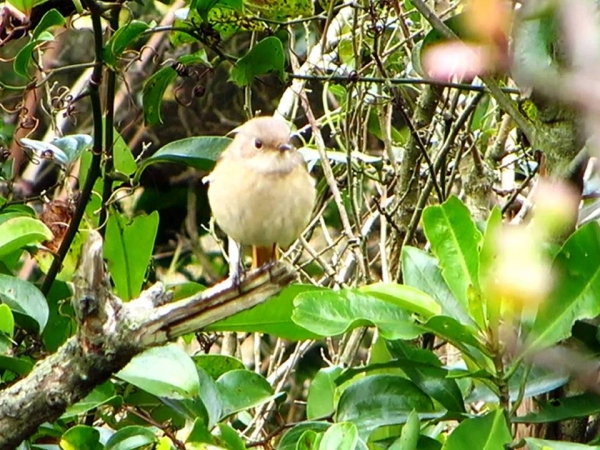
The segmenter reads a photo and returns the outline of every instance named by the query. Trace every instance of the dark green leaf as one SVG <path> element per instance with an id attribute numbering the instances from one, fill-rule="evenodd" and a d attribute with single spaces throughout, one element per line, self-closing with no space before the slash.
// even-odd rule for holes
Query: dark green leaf
<path id="1" fill-rule="evenodd" d="M 223 416 L 227 416 L 236 412 L 251 408 L 272 400 L 276 397 L 273 393 L 273 389 L 265 378 L 259 374 L 246 370 L 233 370 L 225 374 L 218 379 L 217 384 L 223 403 Z"/>
<path id="2" fill-rule="evenodd" d="M 427 417 L 433 417 L 440 414 L 434 414 L 434 405 L 430 398 L 414 384 L 410 381 L 399 376 L 389 375 L 373 375 L 359 380 L 352 384 L 343 392 L 338 404 L 338 409 L 336 417 L 336 422 L 352 422 L 356 424 L 362 437 L 367 437 L 373 431 L 380 426 L 404 423 L 413 409 Z"/>
<path id="3" fill-rule="evenodd" d="M 48 319 L 49 314 L 49 310 L 47 302 L 44 296 L 38 288 L 29 282 L 8 275 L 0 274 L 0 300 L 9 306 L 13 312 L 19 313 L 29 317 L 36 321 L 39 327 L 39 332 L 43 331 Z"/>
<path id="4" fill-rule="evenodd" d="M 555 422 L 600 414 L 600 396 L 591 393 L 587 393 L 569 397 L 554 399 L 550 401 L 540 400 L 538 403 L 538 411 L 529 413 L 511 420 L 515 423 L 542 423 Z"/>
<path id="5" fill-rule="evenodd" d="M 131 300 L 140 293 L 151 256 L 158 227 L 159 214 L 155 211 L 147 216 L 137 216 L 129 224 L 118 212 L 113 212 L 109 217 L 107 225 L 104 255 L 107 260 L 110 271 L 115 284 L 115 291 L 125 301 Z"/>
<path id="6" fill-rule="evenodd" d="M 27 216 L 16 216 L 0 224 L 0 258 L 9 254 L 28 245 L 35 244 L 50 240 L 54 237 L 49 228 L 41 220 Z"/>
<path id="7" fill-rule="evenodd" d="M 333 413 L 335 409 L 336 389 L 335 379 L 340 375 L 343 369 L 337 366 L 331 366 L 319 370 L 319 371 L 312 380 L 310 386 L 307 399 L 307 419 L 309 420 L 324 417 Z"/>
<path id="8" fill-rule="evenodd" d="M 37 46 L 45 42 L 52 41 L 54 38 L 52 34 L 46 31 L 42 31 L 38 37 L 38 38 L 31 41 L 21 48 L 21 49 L 16 56 L 13 63 L 13 69 L 20 77 L 29 78 L 29 66 L 33 59 L 33 53 Z"/>
<path id="9" fill-rule="evenodd" d="M 402 429 L 401 436 L 390 446 L 388 450 L 417 450 L 420 432 L 420 421 L 417 413 L 413 410 L 410 414 L 405 424 Z"/>
<path id="10" fill-rule="evenodd" d="M 31 370 L 33 368 L 33 364 L 31 362 L 21 358 L 12 357 L 8 356 L 0 355 L 0 370 L 7 370 L 12 372 L 18 375 L 23 376 L 27 375 Z"/>
<path id="11" fill-rule="evenodd" d="M 131 22 L 116 31 L 106 44 L 104 48 L 104 59 L 109 65 L 116 66 L 118 59 L 127 48 L 150 27 L 145 21 L 133 20 Z"/>
<path id="12" fill-rule="evenodd" d="M 503 409 L 499 409 L 481 417 L 477 417 L 463 421 L 449 436 L 444 447 L 445 450 L 463 450 L 467 448 L 482 450 L 505 450 L 504 446 L 512 441 L 512 436 L 508 427 Z"/>
<path id="13" fill-rule="evenodd" d="M 300 294 L 295 301 L 295 307 L 292 318 L 299 325 L 320 336 L 336 336 L 356 327 L 373 325 L 377 327 L 382 335 L 388 339 L 411 339 L 421 334 L 422 330 L 415 325 L 412 317 L 407 312 L 395 305 L 360 293 L 356 291 L 346 290 L 340 291 L 324 290 L 322 291 L 313 291 Z"/>
<path id="14" fill-rule="evenodd" d="M 590 222 L 579 229 L 569 238 L 555 259 L 553 266 L 554 272 L 561 275 L 557 280 L 556 285 L 547 299 L 540 307 L 529 337 L 526 342 L 529 350 L 537 350 L 550 346 L 563 339 L 569 337 L 572 327 L 576 320 L 597 317 L 600 313 L 600 302 L 598 296 L 600 289 L 600 225 L 596 222 Z"/>
<path id="15" fill-rule="evenodd" d="M 248 53 L 238 60 L 231 71 L 230 80 L 240 87 L 249 85 L 255 77 L 272 72 L 276 73 L 283 82 L 284 76 L 285 56 L 283 46 L 281 42 L 278 38 L 272 36 L 264 39 L 250 49 Z"/>
<path id="16" fill-rule="evenodd" d="M 139 426 L 128 426 L 118 430 L 115 434 L 113 434 L 107 442 L 104 450 L 134 450 L 157 442 L 158 440 L 154 433 L 150 429 Z"/>
<path id="17" fill-rule="evenodd" d="M 219 156 L 228 146 L 232 141 L 230 138 L 213 136 L 197 136 L 183 139 L 171 142 L 164 146 L 151 156 L 143 161 L 136 174 L 135 181 L 139 180 L 142 172 L 150 165 L 161 162 L 178 163 L 200 170 L 207 171 L 212 170 Z"/>
<path id="18" fill-rule="evenodd" d="M 439 261 L 443 276 L 451 291 L 465 309 L 469 310 L 468 291 L 469 287 L 478 288 L 479 246 L 482 238 L 481 234 L 477 229 L 466 206 L 455 196 L 452 196 L 441 205 L 427 207 L 423 213 L 423 220 L 424 230 L 433 252 Z"/>
<path id="19" fill-rule="evenodd" d="M 208 331 L 220 331 L 261 332 L 275 335 L 282 338 L 293 340 L 313 339 L 320 336 L 304 328 L 301 324 L 297 324 L 293 318 L 294 299 L 300 294 L 310 292 L 318 292 L 323 288 L 317 288 L 311 285 L 289 285 L 280 294 L 253 308 L 212 324 L 204 329 Z"/>
<path id="20" fill-rule="evenodd" d="M 154 73 L 151 77 L 147 79 L 143 87 L 142 94 L 142 98 L 144 114 L 144 120 L 149 127 L 162 122 L 160 111 L 163 96 L 169 84 L 176 79 L 177 75 L 176 71 L 172 67 L 166 66 Z"/>
<path id="21" fill-rule="evenodd" d="M 304 433 L 311 430 L 314 434 L 325 431 L 332 425 L 327 422 L 317 422 L 305 421 L 295 426 L 284 434 L 276 449 L 279 450 L 296 450 L 296 445 Z"/>
<path id="22" fill-rule="evenodd" d="M 66 412 L 61 417 L 61 419 L 68 419 L 84 413 L 90 410 L 98 407 L 110 401 L 116 397 L 114 388 L 111 382 L 106 382 L 95 387 L 94 390 L 83 399 L 77 403 L 68 407 Z"/>
<path id="23" fill-rule="evenodd" d="M 199 393 L 199 386 L 198 372 L 191 358 L 178 346 L 172 344 L 162 347 L 152 348 L 133 358 L 129 364 L 119 372 L 116 376 L 156 396 L 171 398 L 193 398 Z"/>

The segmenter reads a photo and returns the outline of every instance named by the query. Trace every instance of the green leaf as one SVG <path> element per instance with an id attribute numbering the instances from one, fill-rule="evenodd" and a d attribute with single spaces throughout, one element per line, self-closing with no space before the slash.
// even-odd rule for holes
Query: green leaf
<path id="1" fill-rule="evenodd" d="M 127 48 L 150 27 L 145 21 L 133 20 L 123 27 L 118 29 L 111 37 L 106 44 L 104 48 L 104 61 L 115 68 L 117 65 L 118 59 Z"/>
<path id="2" fill-rule="evenodd" d="M 114 212 L 109 216 L 106 232 L 106 239 L 104 249 L 104 255 L 108 262 L 108 266 L 115 285 L 115 291 L 123 300 L 128 301 L 139 295 L 143 284 L 147 268 L 151 258 L 158 226 L 159 213 L 155 211 L 147 216 L 137 216 L 129 223 L 125 223 L 125 218 L 118 213 Z"/>
<path id="3" fill-rule="evenodd" d="M 239 59 L 231 70 L 230 80 L 240 87 L 248 86 L 255 77 L 272 72 L 276 73 L 280 80 L 284 81 L 284 76 L 285 56 L 283 46 L 280 40 L 276 37 L 271 36 L 264 39 L 251 48 L 246 55 Z"/>
<path id="4" fill-rule="evenodd" d="M 340 366 L 332 366 L 320 369 L 312 380 L 310 384 L 307 400 L 307 419 L 309 420 L 327 416 L 334 412 L 335 408 L 336 392 L 336 387 L 335 380 L 343 370 Z"/>
<path id="5" fill-rule="evenodd" d="M 285 433 L 282 438 L 277 447 L 277 450 L 296 450 L 299 441 L 306 432 L 313 432 L 314 434 L 326 431 L 331 425 L 330 423 L 318 421 L 310 422 L 312 421 L 304 421 L 295 426 Z"/>
<path id="6" fill-rule="evenodd" d="M 358 430 L 355 424 L 348 422 L 338 423 L 332 425 L 325 433 L 318 447 L 319 450 L 336 450 L 340 449 L 349 450 L 354 450 L 358 443 Z"/>
<path id="7" fill-rule="evenodd" d="M 138 182 L 142 172 L 150 165 L 163 162 L 183 164 L 196 169 L 206 171 L 212 170 L 219 156 L 228 146 L 233 140 L 227 137 L 209 136 L 199 136 L 179 140 L 168 143 L 151 156 L 143 161 L 136 174 L 135 181 Z"/>
<path id="8" fill-rule="evenodd" d="M 339 401 L 336 422 L 352 422 L 357 425 L 361 437 L 366 438 L 373 431 L 380 426 L 405 423 L 410 413 L 414 410 L 426 417 L 433 417 L 439 415 L 434 413 L 434 405 L 430 398 L 413 383 L 403 377 L 391 375 L 373 375 L 359 380 L 350 385 L 343 393 Z"/>
<path id="9" fill-rule="evenodd" d="M 89 426 L 77 425 L 65 431 L 60 440 L 60 448 L 64 450 L 101 450 L 105 448 L 100 442 L 100 434 L 98 430 Z"/>
<path id="10" fill-rule="evenodd" d="M 441 306 L 442 314 L 453 318 L 460 322 L 467 324 L 474 324 L 467 311 L 466 305 L 461 304 L 452 293 L 444 279 L 437 260 L 429 254 L 418 248 L 407 246 L 402 248 L 402 272 L 404 283 L 407 285 L 412 286 L 428 294 Z"/>
<path id="11" fill-rule="evenodd" d="M 9 356 L 0 355 L 0 370 L 4 371 L 7 370 L 12 372 L 18 375 L 23 376 L 27 375 L 31 370 L 33 366 L 32 362 L 22 358 L 11 357 Z"/>
<path id="12" fill-rule="evenodd" d="M 296 340 L 313 339 L 321 336 L 304 328 L 301 324 L 297 324 L 293 318 L 294 301 L 299 294 L 310 292 L 319 292 L 323 288 L 317 288 L 311 285 L 304 285 L 299 284 L 288 286 L 281 292 L 260 305 L 205 327 L 205 331 L 227 331 L 250 332 L 260 332 L 275 335 L 285 339 Z"/>
<path id="13" fill-rule="evenodd" d="M 246 4 L 251 8 L 260 11 L 261 17 L 274 20 L 288 20 L 303 16 L 310 16 L 314 15 L 314 8 L 313 1 L 309 0 L 246 0 Z"/>
<path id="14" fill-rule="evenodd" d="M 70 168 L 73 163 L 79 159 L 83 152 L 92 148 L 93 140 L 92 136 L 81 134 L 77 134 L 55 139 L 50 142 L 36 140 L 25 138 L 21 139 L 21 144 L 32 149 L 38 158 L 45 160 L 51 159 L 56 164 L 64 168 Z"/>
<path id="15" fill-rule="evenodd" d="M 26 216 L 17 216 L 6 221 L 0 224 L 0 258 L 9 254 L 28 245 L 35 244 L 53 239 L 53 234 L 47 226 L 38 219 Z"/>
<path id="16" fill-rule="evenodd" d="M 420 432 L 420 423 L 417 412 L 413 410 L 410 414 L 405 424 L 402 429 L 401 436 L 390 446 L 388 450 L 417 450 Z"/>
<path id="17" fill-rule="evenodd" d="M 427 207 L 423 213 L 423 223 L 426 236 L 431 245 L 433 252 L 439 261 L 443 276 L 451 291 L 465 309 L 468 310 L 469 303 L 467 294 L 470 286 L 475 288 L 479 287 L 478 279 L 479 247 L 482 237 L 475 225 L 466 206 L 455 196 L 452 196 L 441 205 Z"/>
<path id="18" fill-rule="evenodd" d="M 5 304 L 0 304 L 0 332 L 4 333 L 10 337 L 13 337 L 14 331 L 14 327 L 15 323 L 13 314 L 9 306 Z"/>
<path id="19" fill-rule="evenodd" d="M 367 294 L 396 305 L 407 311 L 419 314 L 427 319 L 435 315 L 441 314 L 441 307 L 434 299 L 427 294 L 413 287 L 394 283 L 383 283 L 382 282 L 364 286 L 360 288 L 360 292 Z"/>
<path id="20" fill-rule="evenodd" d="M 465 409 L 462 394 L 456 380 L 447 377 L 448 371 L 442 367 L 436 355 L 429 351 L 413 347 L 401 341 L 388 341 L 388 347 L 392 355 L 397 358 L 396 363 L 413 383 L 447 409 L 454 412 L 464 413 Z"/>
<path id="21" fill-rule="evenodd" d="M 140 426 L 127 426 L 120 429 L 114 434 L 109 439 L 106 443 L 105 450 L 134 450 L 157 442 L 158 440 L 154 433 L 148 428 Z"/>
<path id="22" fill-rule="evenodd" d="M 415 325 L 413 319 L 407 312 L 395 305 L 351 290 L 334 291 L 329 289 L 321 291 L 313 291 L 300 294 L 294 302 L 295 306 L 292 318 L 297 324 L 316 334 L 323 336 L 335 336 L 357 327 L 375 325 L 385 339 L 411 339 L 421 334 L 422 330 Z"/>
<path id="23" fill-rule="evenodd" d="M 171 344 L 163 347 L 152 348 L 133 358 L 128 365 L 116 374 L 117 377 L 134 385 L 156 396 L 171 398 L 193 398 L 199 393 L 199 381 L 197 369 L 189 356 L 178 346 Z"/>
<path id="24" fill-rule="evenodd" d="M 214 445 L 215 444 L 215 440 L 204 421 L 200 419 L 195 419 L 191 430 L 186 440 L 186 443 L 206 443 Z"/>
<path id="25" fill-rule="evenodd" d="M 594 445 L 587 445 L 576 443 L 566 442 L 560 441 L 556 441 L 525 437 L 525 442 L 526 440 L 528 450 L 596 450 L 600 449 L 600 446 Z"/>
<path id="26" fill-rule="evenodd" d="M 49 310 L 48 305 L 44 296 L 38 288 L 29 282 L 4 274 L 0 274 L 0 299 L 4 304 L 8 305 L 13 312 L 16 312 L 32 318 L 38 324 L 40 333 L 43 330 L 48 320 Z"/>
<path id="27" fill-rule="evenodd" d="M 115 128 L 112 133 L 115 137 L 113 144 L 113 153 L 114 169 L 119 172 L 128 176 L 134 173 L 137 169 L 137 164 L 131 150 Z"/>
<path id="28" fill-rule="evenodd" d="M 271 386 L 265 378 L 259 374 L 243 369 L 245 370 L 234 370 L 226 373 L 217 380 L 217 384 L 223 404 L 223 417 L 254 407 L 272 400 L 276 397 Z"/>
<path id="29" fill-rule="evenodd" d="M 95 387 L 94 390 L 83 399 L 77 403 L 68 407 L 66 412 L 61 417 L 61 419 L 69 419 L 101 406 L 116 398 L 115 390 L 111 382 L 106 382 Z"/>
<path id="30" fill-rule="evenodd" d="M 163 96 L 169 84 L 177 78 L 177 73 L 172 67 L 166 66 L 159 70 L 146 80 L 142 90 L 142 99 L 144 115 L 144 120 L 148 126 L 152 126 L 162 122 L 160 111 Z"/>
<path id="31" fill-rule="evenodd" d="M 21 49 L 17 54 L 13 63 L 13 69 L 16 74 L 24 78 L 29 78 L 29 67 L 33 59 L 33 53 L 39 44 L 54 40 L 53 34 L 43 30 L 40 34 L 37 39 L 32 40 L 24 46 Z"/>
<path id="32" fill-rule="evenodd" d="M 61 26 L 65 24 L 65 19 L 59 11 L 55 9 L 51 9 L 46 12 L 37 25 L 32 33 L 32 37 L 34 40 L 39 38 L 42 32 L 53 26 Z"/>
<path id="33" fill-rule="evenodd" d="M 198 368 L 202 369 L 215 380 L 229 371 L 236 370 L 245 369 L 244 364 L 239 360 L 231 356 L 212 354 L 202 354 L 191 357 Z"/>
<path id="34" fill-rule="evenodd" d="M 512 436 L 508 427 L 503 410 L 499 409 L 482 417 L 478 417 L 465 420 L 450 434 L 443 448 L 445 450 L 463 450 L 466 448 L 471 448 L 481 450 L 505 450 L 505 445 L 512 442 Z"/>
<path id="35" fill-rule="evenodd" d="M 541 305 L 526 344 L 527 351 L 537 350 L 548 347 L 570 336 L 572 327 L 576 320 L 592 318 L 600 315 L 600 302 L 598 296 L 600 289 L 600 225 L 596 222 L 590 222 L 579 229 L 569 238 L 555 259 L 553 265 L 553 270 L 562 276 L 557 277 L 556 285 L 545 302 Z"/>
<path id="36" fill-rule="evenodd" d="M 555 422 L 600 414 L 600 396 L 590 393 L 576 395 L 576 396 L 553 399 L 550 401 L 538 400 L 538 411 L 529 413 L 512 419 L 513 423 L 542 423 Z"/>
<path id="37" fill-rule="evenodd" d="M 229 450 L 245 450 L 246 447 L 244 442 L 236 430 L 229 425 L 224 423 L 219 423 L 217 426 L 217 433 L 214 433 L 218 443 Z"/>
<path id="38" fill-rule="evenodd" d="M 491 213 L 488 219 L 479 258 L 479 282 L 482 287 L 482 295 L 487 301 L 487 313 L 488 319 L 493 323 L 498 323 L 500 311 L 498 301 L 483 288 L 488 285 L 488 281 L 490 277 L 495 277 L 493 272 L 497 254 L 499 232 L 502 226 L 502 214 L 499 208 L 494 208 Z M 481 328 L 485 325 L 485 321 L 481 314 L 475 319 Z"/>

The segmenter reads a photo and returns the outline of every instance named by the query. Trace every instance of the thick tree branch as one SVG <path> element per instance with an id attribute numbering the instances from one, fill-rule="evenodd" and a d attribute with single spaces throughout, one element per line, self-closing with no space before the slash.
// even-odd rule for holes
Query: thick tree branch
<path id="1" fill-rule="evenodd" d="M 112 294 L 102 257 L 102 239 L 95 231 L 84 247 L 83 255 L 74 283 L 74 305 L 79 325 L 78 334 L 67 341 L 57 352 L 38 363 L 29 375 L 0 393 L 0 449 L 12 449 L 35 432 L 40 424 L 54 421 L 71 405 L 84 398 L 95 387 L 123 368 L 134 356 L 151 347 L 160 345 L 226 317 L 260 304 L 294 280 L 295 276 L 292 268 L 281 262 L 249 272 L 238 287 L 228 280 L 189 298 L 167 305 L 170 295 L 160 283 L 143 292 L 135 301 L 124 303 Z"/>

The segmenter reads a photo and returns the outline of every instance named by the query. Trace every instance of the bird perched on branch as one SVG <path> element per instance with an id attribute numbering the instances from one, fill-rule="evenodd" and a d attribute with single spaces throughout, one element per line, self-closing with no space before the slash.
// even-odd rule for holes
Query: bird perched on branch
<path id="1" fill-rule="evenodd" d="M 221 155 L 214 170 L 209 176 L 208 199 L 216 222 L 227 235 L 241 245 L 253 246 L 253 269 L 278 258 L 277 247 L 287 248 L 298 238 L 304 228 L 308 225 L 315 202 L 316 192 L 313 179 L 309 174 L 303 157 L 290 142 L 290 128 L 284 120 L 276 117 L 257 117 L 234 129 L 235 139 Z"/>

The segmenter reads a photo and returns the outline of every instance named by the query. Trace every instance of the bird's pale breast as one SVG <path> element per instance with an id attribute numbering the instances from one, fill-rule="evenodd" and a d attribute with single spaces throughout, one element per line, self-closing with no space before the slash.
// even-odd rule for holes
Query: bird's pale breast
<path id="1" fill-rule="evenodd" d="M 297 164 L 287 173 L 259 173 L 252 165 L 237 158 L 232 158 L 222 161 L 211 175 L 208 194 L 213 214 L 218 224 L 227 235 L 243 245 L 269 246 L 275 243 L 284 248 L 294 242 L 307 225 L 310 219 L 315 199 L 314 182 L 302 164 Z"/>

